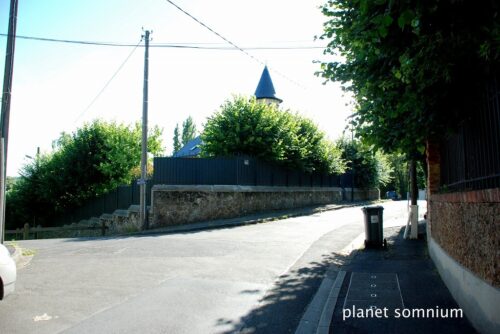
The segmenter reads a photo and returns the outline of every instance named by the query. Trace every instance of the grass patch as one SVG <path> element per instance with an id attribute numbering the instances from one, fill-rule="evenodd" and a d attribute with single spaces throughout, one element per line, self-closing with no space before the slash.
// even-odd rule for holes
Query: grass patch
<path id="1" fill-rule="evenodd" d="M 18 243 L 14 240 L 6 242 L 5 243 L 5 244 L 16 248 L 18 247 Z"/>
<path id="2" fill-rule="evenodd" d="M 127 224 L 123 226 L 122 225 L 121 232 L 126 234 L 128 233 L 132 233 L 139 232 L 139 228 L 136 226 L 131 224 Z"/>
<path id="3" fill-rule="evenodd" d="M 25 256 L 32 256 L 36 254 L 36 251 L 32 249 L 22 249 L 22 255 Z"/>

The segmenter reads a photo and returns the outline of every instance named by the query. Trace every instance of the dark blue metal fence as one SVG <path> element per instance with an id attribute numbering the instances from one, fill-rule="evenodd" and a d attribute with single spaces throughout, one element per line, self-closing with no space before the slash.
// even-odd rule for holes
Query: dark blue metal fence
<path id="1" fill-rule="evenodd" d="M 351 177 L 346 178 L 338 175 L 299 172 L 276 166 L 248 157 L 220 158 L 182 158 L 160 157 L 154 160 L 153 184 L 188 185 L 237 185 L 260 186 L 290 186 L 313 187 L 350 187 Z"/>
<path id="2" fill-rule="evenodd" d="M 500 84 L 497 77 L 487 85 L 481 102 L 481 106 L 470 120 L 462 125 L 456 133 L 451 134 L 441 142 L 441 186 L 443 191 L 461 191 L 494 188 L 500 187 Z"/>
<path id="3" fill-rule="evenodd" d="M 94 199 L 88 201 L 82 205 L 63 214 L 56 220 L 55 225 L 62 225 L 94 217 L 98 217 L 105 213 L 109 213 L 110 214 L 119 209 L 127 209 L 132 205 L 139 205 L 140 201 L 139 185 L 135 182 L 130 185 L 123 185 L 109 192 Z M 148 180 L 147 184 L 146 193 L 147 195 L 146 199 L 148 206 L 151 201 L 151 191 L 153 184 L 153 180 Z"/>
<path id="4" fill-rule="evenodd" d="M 154 173 L 152 179 L 147 181 L 147 205 L 151 204 L 151 190 L 154 184 L 183 185 L 227 185 L 260 186 L 339 187 L 350 187 L 352 179 L 349 174 L 339 175 L 334 175 L 300 172 L 269 164 L 250 157 L 218 158 L 182 158 L 160 157 L 154 159 Z M 94 217 L 98 217 L 105 213 L 111 214 L 118 209 L 127 209 L 132 205 L 139 205 L 139 185 L 135 182 L 130 185 L 123 185 L 97 198 L 90 200 L 81 206 L 64 214 L 57 220 L 55 225 L 62 225 Z"/>

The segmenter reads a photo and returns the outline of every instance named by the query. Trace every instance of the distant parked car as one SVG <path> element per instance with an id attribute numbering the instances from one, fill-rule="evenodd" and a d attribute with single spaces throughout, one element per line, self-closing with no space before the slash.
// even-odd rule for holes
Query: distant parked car
<path id="1" fill-rule="evenodd" d="M 6 296 L 14 291 L 17 272 L 15 263 L 11 256 L 9 251 L 4 245 L 0 244 L 0 301 Z"/>
<path id="2" fill-rule="evenodd" d="M 386 196 L 387 199 L 398 200 L 398 196 L 396 192 L 397 191 L 387 191 Z"/>

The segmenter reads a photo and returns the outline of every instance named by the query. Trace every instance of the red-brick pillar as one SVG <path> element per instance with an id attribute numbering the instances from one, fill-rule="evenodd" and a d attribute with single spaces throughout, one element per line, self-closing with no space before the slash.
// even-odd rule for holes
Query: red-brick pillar
<path id="1" fill-rule="evenodd" d="M 426 144 L 427 148 L 426 150 L 427 154 L 428 178 L 428 195 L 434 194 L 439 191 L 440 183 L 440 155 L 439 144 L 436 142 L 428 140 Z"/>
<path id="2" fill-rule="evenodd" d="M 435 141 L 428 140 L 426 144 L 427 164 L 428 171 L 427 190 L 427 208 L 428 206 L 427 215 L 427 227 L 429 232 L 431 232 L 432 222 L 432 195 L 438 193 L 440 186 L 440 152 L 439 143 Z"/>

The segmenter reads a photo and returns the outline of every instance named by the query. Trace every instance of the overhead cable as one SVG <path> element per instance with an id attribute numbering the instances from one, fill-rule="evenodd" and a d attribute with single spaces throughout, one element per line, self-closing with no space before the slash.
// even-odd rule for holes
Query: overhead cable
<path id="1" fill-rule="evenodd" d="M 48 42 L 73 44 L 116 47 L 133 47 L 136 45 L 129 43 L 104 42 L 96 41 L 90 41 L 76 40 L 62 39 L 17 35 L 15 39 L 21 39 Z M 234 47 L 216 46 L 211 46 L 212 43 L 150 43 L 149 47 L 156 48 L 170 48 L 189 49 L 212 50 L 234 51 L 236 50 L 240 51 L 240 48 Z M 324 46 L 314 46 L 300 45 L 298 46 L 254 46 L 241 48 L 243 50 L 297 50 L 320 49 L 324 49 Z M 0 33 L 0 36 L 6 37 L 9 35 L 7 34 Z M 139 47 L 144 47 L 143 45 L 139 45 Z"/>
<path id="2" fill-rule="evenodd" d="M 134 47 L 132 50 L 125 59 L 120 65 L 110 78 L 105 84 L 102 88 L 92 100 L 89 104 L 79 115 L 75 120 L 74 123 L 75 123 L 88 111 L 101 95 L 117 75 L 128 61 L 132 55 L 136 50 L 141 42 L 142 42 L 142 37 L 140 42 L 136 45 Z"/>
<path id="3" fill-rule="evenodd" d="M 220 38 L 252 59 L 260 64 L 268 67 L 268 68 L 284 78 L 289 81 L 300 87 L 305 88 L 305 87 L 296 81 L 290 78 L 276 70 L 270 67 L 264 62 L 251 54 L 244 49 L 238 46 L 234 43 L 201 21 L 185 10 L 180 7 L 171 0 L 164 0 L 189 17 L 202 26 Z"/>

